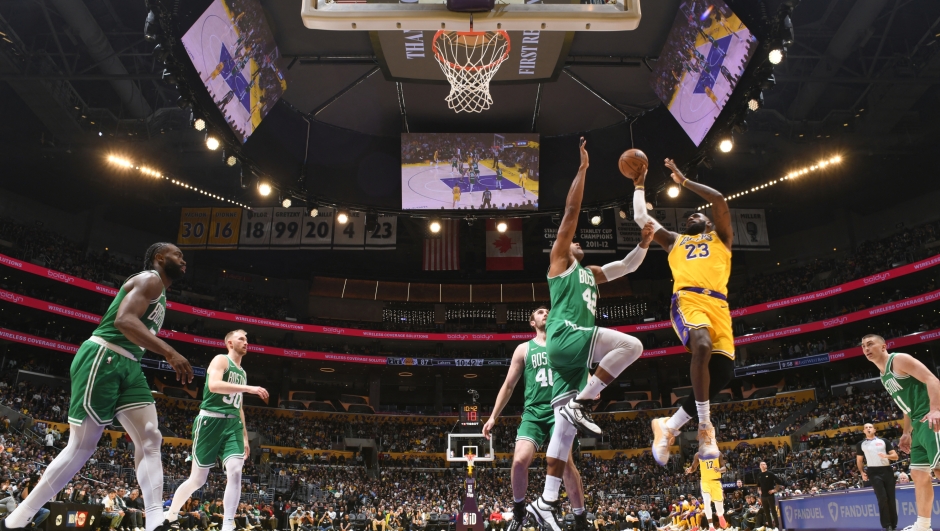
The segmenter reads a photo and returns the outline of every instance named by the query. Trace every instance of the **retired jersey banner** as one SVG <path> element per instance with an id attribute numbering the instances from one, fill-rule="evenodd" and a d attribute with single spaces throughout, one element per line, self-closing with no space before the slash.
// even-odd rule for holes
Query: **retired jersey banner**
<path id="1" fill-rule="evenodd" d="M 177 246 L 181 248 L 205 248 L 208 234 L 208 227 L 210 222 L 211 212 L 212 208 L 183 208 L 181 214 L 181 218 L 177 242 Z"/>
<path id="2" fill-rule="evenodd" d="M 733 250 L 770 250 L 765 214 L 763 209 L 732 209 L 731 211 L 734 228 Z"/>
<path id="3" fill-rule="evenodd" d="M 242 209 L 238 208 L 212 208 L 212 213 L 208 232 L 207 249 L 237 249 L 240 231 L 240 222 L 242 213 Z"/>
<path id="4" fill-rule="evenodd" d="M 487 219 L 486 224 L 486 270 L 523 270 L 523 262 L 522 220 L 517 218 L 503 220 Z M 501 221 L 507 224 L 505 232 L 499 232 L 497 226 Z"/>
<path id="5" fill-rule="evenodd" d="M 301 247 L 304 249 L 330 249 L 332 244 L 332 239 L 334 224 L 334 209 L 330 207 L 319 207 L 316 217 L 310 217 L 307 211 L 303 219 L 303 224 L 301 240 Z"/>
<path id="6" fill-rule="evenodd" d="M 346 223 L 341 223 L 339 219 L 339 211 L 335 217 L 334 225 L 333 246 L 333 250 L 364 250 L 366 213 L 361 211 L 356 211 L 350 210 L 345 212 L 347 219 Z"/>
<path id="7" fill-rule="evenodd" d="M 365 245 L 366 249 L 373 250 L 394 250 L 396 246 L 397 236 L 397 216 L 391 215 L 387 216 L 383 215 L 379 215 L 376 219 L 374 226 L 368 227 Z"/>
<path id="8" fill-rule="evenodd" d="M 287 250 L 300 248 L 304 216 L 306 212 L 306 208 L 302 207 L 296 207 L 292 208 L 275 208 L 272 215 L 270 245 L 272 249 L 276 249 Z"/>
<path id="9" fill-rule="evenodd" d="M 267 249 L 270 243 L 273 212 L 273 208 L 258 208 L 244 211 L 242 219 L 239 242 L 239 249 Z"/>

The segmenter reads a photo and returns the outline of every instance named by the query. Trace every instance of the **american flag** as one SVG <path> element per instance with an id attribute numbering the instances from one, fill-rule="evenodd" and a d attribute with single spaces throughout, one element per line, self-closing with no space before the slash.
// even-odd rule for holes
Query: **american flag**
<path id="1" fill-rule="evenodd" d="M 441 231 L 424 239 L 423 270 L 432 271 L 459 270 L 460 266 L 459 260 L 460 252 L 459 240 L 460 220 L 441 220 Z"/>

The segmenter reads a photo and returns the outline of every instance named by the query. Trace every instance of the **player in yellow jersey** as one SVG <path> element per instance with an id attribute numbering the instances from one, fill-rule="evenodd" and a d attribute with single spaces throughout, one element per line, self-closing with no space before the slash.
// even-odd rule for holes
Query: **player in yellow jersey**
<path id="1" fill-rule="evenodd" d="M 453 201 L 452 208 L 456 209 L 459 203 L 461 195 L 461 190 L 459 185 L 455 184 L 452 190 L 453 197 Z"/>
<path id="2" fill-rule="evenodd" d="M 671 418 L 657 418 L 652 421 L 654 440 L 652 451 L 655 460 L 661 465 L 667 464 L 671 445 L 680 428 L 697 412 L 699 423 L 699 453 L 706 458 L 718 458 L 719 452 L 715 437 L 715 430 L 710 418 L 710 396 L 721 391 L 733 379 L 734 341 L 727 298 L 727 285 L 731 270 L 732 222 L 727 202 L 719 191 L 686 178 L 671 159 L 666 159 L 665 164 L 675 182 L 700 196 L 712 205 L 713 220 L 698 211 L 687 218 L 685 230 L 681 235 L 663 228 L 647 214 L 644 188 L 646 171 L 635 180 L 634 219 L 642 227 L 651 220 L 657 224 L 653 239 L 666 250 L 674 282 L 670 313 L 673 326 L 683 344 L 691 354 L 691 381 L 693 390 Z"/>
<path id="3" fill-rule="evenodd" d="M 697 452 L 690 467 L 685 470 L 688 475 L 696 471 L 696 463 L 701 475 L 700 483 L 702 495 L 702 509 L 709 524 L 709 530 L 714 531 L 712 519 L 711 503 L 715 503 L 715 513 L 718 517 L 720 528 L 725 530 L 728 526 L 724 517 L 723 496 L 721 481 L 721 476 L 726 470 L 726 461 L 721 453 L 717 458 L 703 459 Z"/>

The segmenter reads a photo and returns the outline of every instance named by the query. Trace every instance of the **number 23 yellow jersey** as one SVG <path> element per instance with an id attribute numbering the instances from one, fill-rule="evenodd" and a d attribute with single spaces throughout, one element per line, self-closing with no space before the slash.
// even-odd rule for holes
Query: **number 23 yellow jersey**
<path id="1" fill-rule="evenodd" d="M 687 235 L 679 234 L 668 256 L 668 260 L 674 280 L 673 294 L 681 288 L 692 287 L 702 288 L 727 295 L 727 285 L 731 270 L 731 252 L 720 239 L 715 231 L 694 235 Z"/>

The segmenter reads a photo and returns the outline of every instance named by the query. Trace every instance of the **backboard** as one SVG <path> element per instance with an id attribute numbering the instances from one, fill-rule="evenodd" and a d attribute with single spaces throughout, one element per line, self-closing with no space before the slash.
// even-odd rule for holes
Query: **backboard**
<path id="1" fill-rule="evenodd" d="M 495 451 L 492 443 L 492 439 L 488 440 L 480 433 L 449 433 L 447 450 L 445 458 L 449 462 L 468 462 L 466 455 L 469 453 L 474 453 L 473 462 L 487 462 L 495 460 Z"/>
<path id="2" fill-rule="evenodd" d="M 470 31 L 470 14 L 448 11 L 443 0 L 303 0 L 301 13 L 305 27 L 312 29 L 356 31 L 390 31 L 441 30 Z M 557 32 L 580 31 L 626 31 L 636 29 L 641 18 L 640 0 L 611 0 L 607 3 L 573 3 L 569 0 L 498 0 L 494 11 L 473 14 L 473 30 L 478 31 L 546 31 Z"/>

